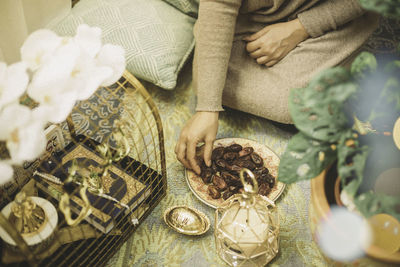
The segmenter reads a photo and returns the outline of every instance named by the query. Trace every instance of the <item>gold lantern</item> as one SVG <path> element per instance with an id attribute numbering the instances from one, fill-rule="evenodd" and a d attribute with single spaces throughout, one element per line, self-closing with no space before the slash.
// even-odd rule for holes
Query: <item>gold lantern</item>
<path id="1" fill-rule="evenodd" d="M 224 202 L 221 206 L 217 208 L 215 215 L 215 236 L 217 252 L 220 257 L 231 266 L 264 266 L 274 258 L 278 252 L 279 244 L 279 218 L 277 213 L 275 204 L 267 198 L 258 194 L 258 184 L 252 172 L 247 169 L 242 169 L 240 173 L 240 178 L 244 188 L 244 192 L 233 196 Z M 253 185 L 247 183 L 251 179 Z M 247 174 L 245 179 L 245 173 Z"/>

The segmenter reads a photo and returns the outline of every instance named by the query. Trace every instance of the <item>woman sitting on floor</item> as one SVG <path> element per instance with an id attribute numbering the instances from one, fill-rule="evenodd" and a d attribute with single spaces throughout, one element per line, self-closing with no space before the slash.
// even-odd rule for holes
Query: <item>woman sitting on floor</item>
<path id="1" fill-rule="evenodd" d="M 196 144 L 205 141 L 204 162 L 210 167 L 212 146 L 217 134 L 219 112 L 223 111 L 222 105 L 286 124 L 291 123 L 288 107 L 288 98 L 290 90 L 305 87 L 312 77 L 322 70 L 333 66 L 345 64 L 353 59 L 363 44 L 378 25 L 378 16 L 364 11 L 357 0 L 200 0 L 199 16 L 194 29 L 196 44 L 193 67 L 193 84 L 197 94 L 197 105 L 196 112 L 183 128 L 175 149 L 178 160 L 186 167 L 200 174 L 200 169 L 195 159 Z"/>

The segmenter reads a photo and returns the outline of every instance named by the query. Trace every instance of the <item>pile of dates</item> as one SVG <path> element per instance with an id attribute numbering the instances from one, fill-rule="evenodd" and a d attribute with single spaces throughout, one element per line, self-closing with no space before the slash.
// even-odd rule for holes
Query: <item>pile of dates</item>
<path id="1" fill-rule="evenodd" d="M 246 168 L 252 171 L 258 183 L 259 191 L 258 193 L 262 195 L 267 196 L 275 184 L 275 179 L 269 172 L 268 168 L 264 167 L 263 159 L 256 153 L 252 147 L 243 147 L 238 144 L 233 144 L 226 147 L 217 147 L 212 152 L 212 163 L 211 167 L 206 166 L 203 159 L 197 158 L 199 164 L 201 168 L 201 178 L 205 184 L 208 184 L 208 194 L 214 199 L 222 198 L 226 200 L 227 199 L 234 194 L 243 192 L 243 187 L 239 175 L 242 168 Z M 245 172 L 245 181 L 252 184 L 251 180 Z"/>

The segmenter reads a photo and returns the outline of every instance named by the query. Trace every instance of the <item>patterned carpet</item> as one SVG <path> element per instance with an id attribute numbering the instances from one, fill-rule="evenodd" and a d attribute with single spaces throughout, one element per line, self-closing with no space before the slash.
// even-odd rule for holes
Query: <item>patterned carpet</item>
<path id="1" fill-rule="evenodd" d="M 199 237 L 187 237 L 170 230 L 164 223 L 162 219 L 163 211 L 172 206 L 182 204 L 194 207 L 202 211 L 210 217 L 213 227 L 214 215 L 214 210 L 206 206 L 193 195 L 186 184 L 184 176 L 184 167 L 175 159 L 174 147 L 181 128 L 194 111 L 195 103 L 195 95 L 191 86 L 191 67 L 189 63 L 183 71 L 178 88 L 172 92 L 164 91 L 149 84 L 144 84 L 156 103 L 162 118 L 166 143 L 166 148 L 168 187 L 168 192 L 166 196 L 130 239 L 110 261 L 107 266 L 220 266 L 224 263 L 219 259 L 215 252 L 214 238 L 212 229 L 203 236 Z M 273 264 L 281 266 L 309 266 L 309 259 L 314 259 L 315 266 L 321 266 L 323 260 L 311 238 L 308 222 L 308 206 L 310 190 L 308 181 L 289 186 L 278 201 L 278 205 L 281 222 L 281 251 Z M 251 139 L 267 145 L 280 155 L 282 154 L 288 141 L 292 134 L 293 128 L 277 125 L 263 119 L 236 111 L 230 110 L 221 115 L 219 132 L 217 138 L 232 137 L 242 137 Z"/>
<path id="2" fill-rule="evenodd" d="M 195 103 L 195 95 L 191 85 L 191 65 L 187 63 L 180 77 L 177 89 L 173 91 L 164 91 L 150 84 L 144 84 L 155 101 L 160 112 L 163 123 L 166 149 L 168 180 L 168 191 L 166 196 L 145 221 L 139 227 L 133 236 L 128 240 L 108 263 L 107 266 L 181 266 L 186 267 L 221 266 L 225 265 L 216 254 L 213 232 L 214 220 L 214 210 L 206 206 L 195 197 L 186 185 L 183 166 L 175 159 L 174 147 L 181 128 L 194 111 Z M 301 182 L 287 187 L 284 193 L 277 202 L 281 222 L 280 241 L 280 251 L 277 257 L 271 262 L 271 266 L 329 266 L 312 240 L 309 226 L 308 217 L 310 190 L 310 182 Z M 276 124 L 263 119 L 236 111 L 228 110 L 221 115 L 218 138 L 231 137 L 240 137 L 252 139 L 271 148 L 280 156 L 283 152 L 289 139 L 293 133 L 293 128 Z M 189 237 L 181 235 L 169 229 L 162 220 L 162 214 L 170 206 L 184 204 L 199 209 L 209 216 L 213 226 L 205 235 L 198 237 Z M 384 59 L 395 50 L 395 45 L 400 37 L 399 31 L 400 27 L 399 22 L 383 20 L 382 25 L 375 35 L 366 45 L 367 50 L 372 50 L 380 55 Z"/>

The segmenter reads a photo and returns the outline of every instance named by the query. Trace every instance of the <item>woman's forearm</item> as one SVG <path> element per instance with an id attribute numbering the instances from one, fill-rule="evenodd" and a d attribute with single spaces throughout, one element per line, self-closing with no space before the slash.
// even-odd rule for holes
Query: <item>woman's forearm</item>
<path id="1" fill-rule="evenodd" d="M 328 31 L 335 30 L 339 27 L 349 22 L 362 15 L 364 11 L 360 4 L 358 0 L 326 0 L 299 14 L 298 15 L 299 20 L 306 30 L 308 34 L 312 37 L 318 37 L 322 35 Z"/>
<path id="2" fill-rule="evenodd" d="M 193 69 L 193 80 L 194 86 L 197 91 L 197 111 L 222 111 L 222 92 L 225 85 L 226 76 L 234 34 L 237 15 L 242 1 L 240 0 L 200 0 L 199 15 L 195 27 L 194 33 L 196 42 L 195 55 L 195 66 Z"/>

